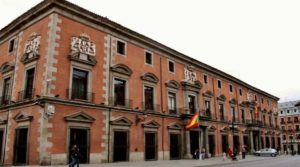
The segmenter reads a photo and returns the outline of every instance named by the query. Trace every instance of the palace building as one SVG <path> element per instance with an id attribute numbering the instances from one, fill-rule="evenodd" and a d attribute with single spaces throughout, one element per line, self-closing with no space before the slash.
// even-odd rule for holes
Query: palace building
<path id="1" fill-rule="evenodd" d="M 190 158 L 196 149 L 204 149 L 209 157 L 222 155 L 230 147 L 239 152 L 241 145 L 247 145 L 249 152 L 265 147 L 281 147 L 281 135 L 277 107 L 278 98 L 217 69 L 185 55 L 145 36 L 69 2 L 62 0 L 44 0 L 14 20 L 0 31 L 0 156 L 1 163 L 7 165 L 45 165 L 68 164 L 70 149 L 76 143 L 82 155 L 81 163 L 99 163 L 125 161 L 163 160 Z M 199 127 L 189 130 L 185 130 L 185 124 L 195 113 L 199 113 Z"/>
<path id="2" fill-rule="evenodd" d="M 283 132 L 282 133 L 282 138 L 283 150 L 289 152 L 287 153 L 292 153 L 293 150 L 296 154 L 300 154 L 300 121 L 299 123 L 300 115 L 300 100 L 296 101 L 291 101 L 279 103 L 279 109 L 280 113 L 279 113 L 281 128 Z"/>

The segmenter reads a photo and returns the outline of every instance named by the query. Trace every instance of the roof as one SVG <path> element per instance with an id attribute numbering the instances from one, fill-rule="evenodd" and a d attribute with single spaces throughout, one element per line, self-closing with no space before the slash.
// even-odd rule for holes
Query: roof
<path id="1" fill-rule="evenodd" d="M 77 5 L 65 0 L 45 0 L 33 7 L 23 14 L 14 20 L 9 24 L 0 30 L 0 41 L 6 38 L 13 32 L 17 30 L 35 18 L 44 13 L 55 7 L 61 9 L 65 12 L 68 12 L 79 17 L 91 22 L 96 23 L 115 32 L 119 33 L 125 36 L 136 40 L 142 43 L 152 47 L 175 58 L 185 61 L 194 66 L 205 70 L 211 73 L 219 76 L 232 82 L 236 83 L 249 89 L 255 92 L 263 95 L 278 101 L 279 98 L 264 91 L 252 86 L 237 78 L 233 77 L 233 76 L 215 68 L 188 56 L 175 50 L 156 41 L 143 35 L 138 33 L 104 17 L 100 16 Z"/>

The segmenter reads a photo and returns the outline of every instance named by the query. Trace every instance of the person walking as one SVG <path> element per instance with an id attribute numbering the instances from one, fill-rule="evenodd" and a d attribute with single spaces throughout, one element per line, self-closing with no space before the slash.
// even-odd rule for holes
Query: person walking
<path id="1" fill-rule="evenodd" d="M 246 157 L 246 149 L 244 144 L 242 147 L 242 159 L 245 159 Z"/>
<path id="2" fill-rule="evenodd" d="M 69 165 L 69 167 L 74 167 L 77 163 L 77 167 L 79 167 L 79 155 L 80 157 L 79 149 L 78 149 L 77 145 L 73 145 L 73 146 L 71 150 L 71 161 Z"/>
<path id="3" fill-rule="evenodd" d="M 232 148 L 231 150 L 230 145 L 228 148 L 228 152 L 227 152 L 230 159 L 231 159 L 233 155 Z"/>

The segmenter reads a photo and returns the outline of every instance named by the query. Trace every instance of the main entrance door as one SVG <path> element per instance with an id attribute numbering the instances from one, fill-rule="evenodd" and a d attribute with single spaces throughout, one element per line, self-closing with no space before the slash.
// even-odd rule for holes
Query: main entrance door
<path id="1" fill-rule="evenodd" d="M 113 152 L 113 160 L 114 162 L 121 161 L 128 161 L 128 132 L 122 131 L 115 131 L 114 134 Z"/>
<path id="2" fill-rule="evenodd" d="M 69 147 L 69 160 L 71 160 L 70 156 L 71 150 L 74 145 L 77 145 L 79 149 L 79 151 L 81 155 L 79 161 L 80 159 L 80 163 L 88 163 L 89 161 L 89 130 L 87 129 L 83 129 L 71 128 L 70 130 Z"/>
<path id="3" fill-rule="evenodd" d="M 215 139 L 214 135 L 210 135 L 208 136 L 209 144 L 209 151 L 212 157 L 213 156 L 215 155 Z"/>
<path id="4" fill-rule="evenodd" d="M 222 152 L 223 152 L 227 153 L 228 147 L 228 136 L 226 135 L 222 135 Z"/>
<path id="5" fill-rule="evenodd" d="M 198 131 L 190 131 L 190 149 L 191 147 L 190 151 L 192 152 L 189 152 L 193 155 L 196 149 L 200 149 L 199 146 L 200 148 L 199 140 L 200 136 L 200 132 Z"/>
<path id="6" fill-rule="evenodd" d="M 178 134 L 170 134 L 170 159 L 180 159 L 180 135 Z"/>
<path id="7" fill-rule="evenodd" d="M 145 133 L 145 160 L 157 160 L 157 148 L 156 133 Z"/>
<path id="8" fill-rule="evenodd" d="M 27 154 L 28 132 L 28 128 L 19 128 L 21 129 L 16 129 L 15 145 L 14 148 L 14 164 L 17 165 L 25 165 L 27 162 Z"/>

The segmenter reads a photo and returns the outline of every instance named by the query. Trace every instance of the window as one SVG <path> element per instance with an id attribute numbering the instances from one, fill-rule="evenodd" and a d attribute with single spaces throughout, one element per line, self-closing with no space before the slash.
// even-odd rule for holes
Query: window
<path id="1" fill-rule="evenodd" d="M 283 114 L 283 111 L 280 111 L 281 114 Z"/>
<path id="2" fill-rule="evenodd" d="M 153 87 L 145 86 L 144 87 L 144 92 L 145 104 L 144 108 L 145 106 L 145 110 L 152 110 L 153 112 L 154 108 L 154 89 Z"/>
<path id="3" fill-rule="evenodd" d="M 298 122 L 298 117 L 294 117 L 294 122 Z"/>
<path id="4" fill-rule="evenodd" d="M 2 96 L 0 104 L 3 105 L 9 104 L 10 96 L 10 92 L 11 78 L 5 78 L 3 82 Z"/>
<path id="5" fill-rule="evenodd" d="M 296 129 L 298 132 L 299 128 L 299 125 L 296 125 Z"/>
<path id="6" fill-rule="evenodd" d="M 289 110 L 287 110 L 288 115 L 289 114 Z"/>
<path id="7" fill-rule="evenodd" d="M 263 115 L 263 124 L 266 125 L 266 117 L 267 116 Z"/>
<path id="8" fill-rule="evenodd" d="M 145 54 L 145 60 L 146 64 L 152 65 L 153 64 L 152 60 L 153 61 L 152 57 L 152 53 L 146 51 Z"/>
<path id="9" fill-rule="evenodd" d="M 296 111 L 298 110 L 294 109 L 294 113 L 298 112 Z"/>
<path id="10" fill-rule="evenodd" d="M 173 61 L 169 60 L 168 61 L 168 66 L 169 72 L 170 72 L 174 73 L 175 71 L 175 66 Z"/>
<path id="11" fill-rule="evenodd" d="M 245 113 L 244 109 L 241 109 L 241 115 L 242 123 L 245 123 Z"/>
<path id="12" fill-rule="evenodd" d="M 207 84 L 208 82 L 208 76 L 204 74 L 204 83 Z"/>
<path id="13" fill-rule="evenodd" d="M 118 105 L 125 106 L 126 92 L 126 81 L 124 80 L 118 79 L 114 79 L 114 105 Z"/>
<path id="14" fill-rule="evenodd" d="M 283 140 L 286 140 L 286 135 L 283 135 Z M 283 127 L 283 129 L 284 129 L 284 128 Z"/>
<path id="15" fill-rule="evenodd" d="M 168 105 L 169 113 L 172 114 L 176 114 L 176 94 L 172 92 L 168 92 Z"/>
<path id="16" fill-rule="evenodd" d="M 233 86 L 230 84 L 229 86 L 230 92 L 233 92 Z"/>
<path id="17" fill-rule="evenodd" d="M 242 96 L 242 89 L 240 87 L 239 92 L 240 96 Z"/>
<path id="18" fill-rule="evenodd" d="M 284 118 L 281 118 L 281 123 L 284 123 Z"/>
<path id="19" fill-rule="evenodd" d="M 261 103 L 263 104 L 264 103 L 264 99 L 262 97 L 261 99 Z"/>
<path id="20" fill-rule="evenodd" d="M 88 71 L 86 71 L 74 68 L 73 70 L 72 83 L 71 99 L 75 99 L 88 100 L 87 94 L 88 86 Z"/>
<path id="21" fill-rule="evenodd" d="M 118 40 L 117 43 L 117 53 L 123 55 L 127 54 L 126 53 L 125 44 L 126 43 Z"/>
<path id="22" fill-rule="evenodd" d="M 222 87 L 221 80 L 217 80 L 218 89 L 219 88 L 221 88 Z"/>
<path id="23" fill-rule="evenodd" d="M 255 101 L 257 101 L 257 96 L 255 94 L 254 98 L 255 96 Z"/>
<path id="24" fill-rule="evenodd" d="M 206 116 L 211 117 L 211 106 L 210 102 L 211 101 L 205 100 L 205 112 Z"/>
<path id="25" fill-rule="evenodd" d="M 34 80 L 35 70 L 35 68 L 32 68 L 28 70 L 27 69 L 26 73 L 25 88 L 23 96 L 23 99 L 32 99 L 33 97 Z"/>
<path id="26" fill-rule="evenodd" d="M 231 106 L 231 110 L 232 118 L 232 122 L 235 122 L 236 121 L 235 112 L 235 107 L 233 106 Z"/>
<path id="27" fill-rule="evenodd" d="M 224 109 L 224 104 L 219 104 L 220 120 L 224 120 L 223 121 L 225 120 Z"/>
<path id="28" fill-rule="evenodd" d="M 272 118 L 273 117 L 269 116 L 269 124 L 271 128 L 273 124 L 272 123 Z"/>
<path id="29" fill-rule="evenodd" d="M 285 126 L 281 126 L 281 129 L 284 130 L 285 130 Z"/>
<path id="30" fill-rule="evenodd" d="M 194 114 L 196 111 L 195 100 L 195 96 L 189 95 L 188 98 L 188 105 L 190 113 L 190 114 Z"/>
<path id="31" fill-rule="evenodd" d="M 291 122 L 291 117 L 288 117 L 288 122 Z"/>
<path id="32" fill-rule="evenodd" d="M 14 51 L 15 43 L 15 38 L 14 38 L 9 41 L 9 45 L 8 52 L 11 53 Z"/>

